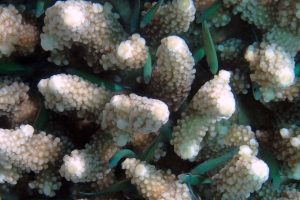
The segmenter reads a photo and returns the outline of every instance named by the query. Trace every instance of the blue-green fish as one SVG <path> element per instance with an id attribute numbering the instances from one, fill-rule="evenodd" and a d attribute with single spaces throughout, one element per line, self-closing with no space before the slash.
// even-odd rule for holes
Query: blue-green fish
<path id="1" fill-rule="evenodd" d="M 140 0 L 135 0 L 134 10 L 133 11 L 131 19 L 131 32 L 133 33 L 136 29 L 138 25 L 139 14 L 140 10 Z"/>
<path id="2" fill-rule="evenodd" d="M 44 7 L 45 1 L 43 0 L 38 0 L 36 6 L 35 17 L 38 18 L 45 12 Z"/>
<path id="3" fill-rule="evenodd" d="M 99 86 L 103 86 L 108 89 L 112 91 L 122 91 L 130 89 L 130 88 L 125 86 L 121 86 L 112 82 L 109 81 L 96 76 L 97 75 L 90 74 L 86 72 L 81 71 L 73 68 L 68 68 L 66 69 L 67 73 L 68 73 L 72 75 L 76 75 L 93 83 L 98 85 Z"/>
<path id="4" fill-rule="evenodd" d="M 152 62 L 150 53 L 148 53 L 148 57 L 146 62 L 143 68 L 143 76 L 145 84 L 148 84 L 150 82 L 152 71 Z"/>
<path id="5" fill-rule="evenodd" d="M 34 125 L 34 129 L 41 131 L 44 131 L 48 121 L 49 121 L 50 114 L 50 110 L 48 108 L 47 110 L 44 104 L 43 104 L 40 109 L 38 115 L 35 120 Z"/>
<path id="6" fill-rule="evenodd" d="M 152 19 L 159 8 L 162 5 L 163 1 L 164 0 L 159 0 L 145 15 L 142 20 L 140 24 L 140 28 L 142 28 L 146 26 Z"/>
<path id="7" fill-rule="evenodd" d="M 297 63 L 295 66 L 294 70 L 295 76 L 298 76 L 299 78 L 300 74 L 300 63 Z"/>
<path id="8" fill-rule="evenodd" d="M 215 47 L 215 45 L 211 36 L 206 20 L 204 19 L 202 23 L 202 30 L 204 45 L 204 47 L 206 55 L 206 59 L 209 66 L 212 74 L 216 74 L 218 70 L 219 67 L 217 53 Z"/>
<path id="9" fill-rule="evenodd" d="M 218 0 L 205 10 L 205 12 L 201 12 L 203 13 L 198 17 L 196 22 L 199 23 L 203 22 L 204 19 L 208 19 L 214 14 L 215 14 L 218 9 L 221 8 L 222 4 L 223 6 L 223 2 L 222 0 Z"/>
<path id="10" fill-rule="evenodd" d="M 220 166 L 220 165 L 225 163 L 231 159 L 239 150 L 239 146 L 238 146 L 231 152 L 220 157 L 213 159 L 207 161 L 199 165 L 190 172 L 190 174 L 195 175 L 200 175 L 205 173 L 211 170 L 216 167 Z"/>
<path id="11" fill-rule="evenodd" d="M 32 68 L 22 65 L 19 63 L 12 61 L 8 62 L 6 62 L 0 63 L 0 73 L 3 74 L 29 74 L 33 72 L 34 70 Z"/>
<path id="12" fill-rule="evenodd" d="M 110 158 L 108 167 L 111 168 L 112 168 L 116 167 L 118 163 L 121 159 L 125 157 L 130 158 L 137 158 L 136 154 L 132 151 L 127 149 L 123 149 L 119 151 L 118 151 Z"/>
<path id="13" fill-rule="evenodd" d="M 204 47 L 201 47 L 197 49 L 193 54 L 194 62 L 197 63 L 201 60 L 202 60 L 202 59 L 205 55 L 205 51 Z"/>
<path id="14" fill-rule="evenodd" d="M 260 88 L 261 86 L 257 84 L 259 83 L 252 81 L 251 80 L 252 92 L 255 99 L 256 100 L 260 100 L 262 96 L 262 91 L 261 93 Z"/>
<path id="15" fill-rule="evenodd" d="M 281 181 L 280 174 L 279 166 L 278 165 L 276 159 L 272 153 L 269 150 L 262 147 L 261 146 L 259 152 L 258 157 L 260 158 L 268 165 L 269 169 L 269 179 L 272 184 L 274 189 L 277 190 L 279 189 Z"/>
<path id="16" fill-rule="evenodd" d="M 52 0 L 37 0 L 36 8 L 35 13 L 35 17 L 38 18 L 40 17 L 51 4 L 52 2 L 53 4 Z"/>
<path id="17" fill-rule="evenodd" d="M 179 176 L 178 174 L 178 179 L 182 180 L 183 182 L 188 183 L 192 185 L 207 184 L 211 184 L 211 181 L 207 178 L 203 176 L 199 175 L 185 174 L 180 174 Z"/>

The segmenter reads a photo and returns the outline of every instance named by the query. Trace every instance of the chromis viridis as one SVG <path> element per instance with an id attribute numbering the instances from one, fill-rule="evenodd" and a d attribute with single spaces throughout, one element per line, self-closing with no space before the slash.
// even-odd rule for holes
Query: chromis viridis
<path id="1" fill-rule="evenodd" d="M 220 166 L 220 165 L 225 163 L 231 159 L 239 150 L 239 146 L 233 150 L 233 151 L 229 153 L 214 159 L 209 160 L 199 165 L 193 169 L 190 173 L 190 174 L 195 175 L 200 175 L 205 173 L 215 168 L 216 167 Z"/>
<path id="2" fill-rule="evenodd" d="M 254 81 L 251 81 L 252 92 L 255 99 L 256 100 L 260 100 L 262 96 L 262 92 L 260 91 L 260 87 L 262 86 L 258 85 L 258 83 Z"/>
<path id="3" fill-rule="evenodd" d="M 140 0 L 135 0 L 135 3 L 131 19 L 131 32 L 133 33 L 136 29 L 138 25 L 139 14 L 140 10 Z"/>
<path id="4" fill-rule="evenodd" d="M 299 78 L 300 74 L 300 63 L 297 63 L 295 66 L 294 70 L 295 76 L 298 76 Z"/>
<path id="5" fill-rule="evenodd" d="M 275 190 L 279 189 L 281 181 L 280 174 L 279 166 L 278 165 L 276 159 L 272 153 L 267 149 L 262 147 L 260 147 L 258 157 L 261 159 L 268 165 L 269 169 L 269 181 L 270 181 L 272 185 Z"/>
<path id="6" fill-rule="evenodd" d="M 202 59 L 205 55 L 205 51 L 204 47 L 200 47 L 197 49 L 196 50 L 193 54 L 194 62 L 197 63 L 201 60 L 202 60 Z"/>
<path id="7" fill-rule="evenodd" d="M 200 23 L 203 22 L 204 19 L 208 19 L 209 18 L 216 13 L 219 8 L 221 8 L 222 4 L 223 6 L 223 2 L 222 0 L 218 0 L 215 2 L 204 11 L 206 12 L 202 12 L 202 14 L 197 18 L 196 23 Z"/>
<path id="8" fill-rule="evenodd" d="M 119 85 L 107 80 L 101 78 L 96 76 L 96 75 L 85 72 L 72 68 L 67 68 L 66 70 L 68 74 L 75 75 L 87 80 L 88 80 L 93 83 L 98 85 L 99 86 L 103 86 L 108 89 L 115 92 L 120 91 L 129 90 L 130 88 L 128 87 Z"/>
<path id="9" fill-rule="evenodd" d="M 144 83 L 147 84 L 149 83 L 151 78 L 152 72 L 152 61 L 150 53 L 148 53 L 148 55 L 146 63 L 144 65 L 143 69 L 143 73 Z"/>
<path id="10" fill-rule="evenodd" d="M 161 5 L 162 5 L 163 1 L 164 0 L 159 0 L 145 15 L 142 20 L 140 24 L 140 28 L 142 28 L 146 26 L 152 19 Z"/>
<path id="11" fill-rule="evenodd" d="M 48 7 L 50 7 L 51 3 L 55 3 L 51 1 L 53 0 L 37 0 L 35 13 L 35 17 L 38 18 L 43 14 Z"/>
<path id="12" fill-rule="evenodd" d="M 202 31 L 203 35 L 204 47 L 206 55 L 207 62 L 210 68 L 211 73 L 215 75 L 217 73 L 218 69 L 218 61 L 217 54 L 216 52 L 214 43 L 209 29 L 207 23 L 205 19 L 204 19 L 202 23 Z"/>
<path id="13" fill-rule="evenodd" d="M 3 74 L 30 74 L 35 71 L 31 68 L 23 65 L 17 62 L 13 61 L 8 61 L 10 62 L 6 62 L 0 63 L 0 73 Z"/>
<path id="14" fill-rule="evenodd" d="M 136 154 L 132 151 L 128 149 L 123 149 L 118 151 L 110 158 L 108 166 L 109 168 L 113 168 L 117 166 L 118 163 L 121 159 L 126 157 L 127 158 L 137 158 Z"/>

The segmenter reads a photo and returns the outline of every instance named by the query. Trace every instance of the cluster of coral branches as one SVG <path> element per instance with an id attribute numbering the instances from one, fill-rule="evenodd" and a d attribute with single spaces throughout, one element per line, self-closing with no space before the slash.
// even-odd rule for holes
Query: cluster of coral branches
<path id="1" fill-rule="evenodd" d="M 51 197 L 58 199 L 80 198 L 80 192 L 93 192 L 106 188 L 127 178 L 138 191 L 134 193 L 127 190 L 104 195 L 98 199 L 144 198 L 149 199 L 251 199 L 300 199 L 300 66 L 300 58 L 297 53 L 300 49 L 300 0 L 179 0 L 165 1 L 153 15 L 149 23 L 139 27 L 140 19 L 148 17 L 147 12 L 155 8 L 156 2 L 141 1 L 140 9 L 134 8 L 134 1 L 101 0 L 96 2 L 79 0 L 56 1 L 52 0 L 35 0 L 25 4 L 0 4 L 0 199 L 18 198 L 23 199 Z M 239 148 L 237 153 L 227 162 L 202 175 L 209 180 L 209 185 L 200 183 L 192 187 L 188 181 L 182 179 L 181 173 L 188 174 L 197 165 L 231 152 L 235 148 Z M 208 25 L 218 59 L 218 71 L 215 75 L 210 72 L 209 52 L 205 52 L 208 56 L 198 62 L 197 52 L 206 45 L 205 28 L 200 24 L 204 22 Z M 148 163 L 140 158 L 164 127 L 171 127 L 172 134 L 160 141 Z M 126 148 L 136 152 L 137 158 L 124 158 L 118 168 L 111 168 L 109 163 L 114 154 Z M 198 20 L 208 10 L 216 5 L 220 7 L 209 19 Z M 261 156 L 265 150 L 270 153 L 273 163 Z"/>

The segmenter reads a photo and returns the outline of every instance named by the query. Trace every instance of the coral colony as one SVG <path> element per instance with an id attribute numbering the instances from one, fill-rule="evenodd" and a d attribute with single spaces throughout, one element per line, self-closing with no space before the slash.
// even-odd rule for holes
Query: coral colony
<path id="1" fill-rule="evenodd" d="M 145 0 L 100 0 L 96 1 L 68 0 L 64 1 L 46 0 L 20 1 L 16 0 L 4 0 L 0 7 L 0 198 L 9 199 L 170 199 L 178 200 L 193 199 L 239 200 L 244 199 L 300 199 L 300 78 L 300 58 L 297 53 L 300 49 L 300 0 L 174 0 L 153 2 Z"/>

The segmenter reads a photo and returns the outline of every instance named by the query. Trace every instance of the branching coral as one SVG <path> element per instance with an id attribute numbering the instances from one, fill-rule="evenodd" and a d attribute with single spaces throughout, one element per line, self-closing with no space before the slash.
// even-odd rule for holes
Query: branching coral
<path id="1" fill-rule="evenodd" d="M 161 42 L 162 44 L 159 46 L 156 54 L 158 58 L 157 61 L 156 66 L 153 72 L 152 79 L 148 86 L 147 91 L 150 96 L 161 100 L 165 102 L 169 107 L 170 111 L 176 111 L 188 95 L 190 90 L 191 85 L 194 80 L 194 76 L 195 70 L 193 67 L 194 63 L 192 56 L 184 40 L 179 37 L 175 36 L 171 36 L 163 39 Z"/>
<path id="2" fill-rule="evenodd" d="M 26 102 L 29 98 L 28 92 L 29 90 L 29 86 L 22 82 L 22 81 L 19 77 L 11 78 L 7 76 L 3 76 L 5 77 L 0 77 L 0 115 L 14 115 L 13 112 L 18 110 L 18 106 L 19 106 L 23 103 L 21 102 Z M 18 118 L 17 114 L 15 114 L 17 119 Z"/>
<path id="3" fill-rule="evenodd" d="M 249 46 L 245 55 L 245 57 L 250 63 L 250 69 L 254 71 L 254 74 L 251 74 L 251 80 L 256 82 L 263 87 L 259 90 L 261 90 L 265 102 L 275 99 L 277 93 L 293 84 L 295 76 L 294 73 L 294 62 L 290 54 L 285 52 L 281 47 L 274 44 L 272 45 L 268 45 L 264 43 L 260 43 L 261 50 L 257 49 L 258 44 L 254 44 L 253 46 Z"/>
<path id="4" fill-rule="evenodd" d="M 59 170 L 60 174 L 68 180 L 70 180 L 75 183 L 80 182 L 88 182 L 95 181 L 99 179 L 103 179 L 107 174 L 111 173 L 111 169 L 108 168 L 108 162 L 110 158 L 119 148 L 113 144 L 113 140 L 109 134 L 99 132 L 95 134 L 91 143 L 86 145 L 84 150 L 73 150 L 70 156 L 68 155 L 64 156 L 63 160 L 64 162 Z"/>
<path id="5" fill-rule="evenodd" d="M 110 101 L 110 103 L 106 104 L 105 109 L 102 114 L 101 129 L 111 132 L 114 136 L 114 141 L 120 146 L 124 146 L 127 142 L 131 140 L 132 134 L 141 133 L 147 134 L 158 131 L 162 125 L 166 123 L 169 117 L 169 111 L 167 105 L 161 101 L 154 99 L 149 99 L 146 97 L 141 97 L 134 94 L 130 94 L 129 96 L 123 95 L 115 95 Z"/>
<path id="6" fill-rule="evenodd" d="M 204 84 L 198 91 L 193 98 L 188 108 L 187 113 L 198 113 L 206 116 L 211 117 L 212 121 L 218 121 L 222 119 L 227 119 L 231 117 L 235 110 L 235 100 L 230 88 L 229 83 L 230 77 L 231 75 L 229 71 L 221 70 L 218 75 L 217 75 L 210 81 Z"/>
<path id="7" fill-rule="evenodd" d="M 146 199 L 235 199 L 256 198 L 269 199 L 297 199 L 300 193 L 298 183 L 291 185 L 284 180 L 275 184 L 280 188 L 275 192 L 268 187 L 268 182 L 259 190 L 263 183 L 272 179 L 274 168 L 265 158 L 265 163 L 257 157 L 267 150 L 274 154 L 274 163 L 278 165 L 276 173 L 294 180 L 299 180 L 299 128 L 295 126 L 299 124 L 299 68 L 294 66 L 299 60 L 299 0 L 225 0 L 221 1 L 211 0 L 200 1 L 182 0 L 165 1 L 161 5 L 143 1 L 144 6 L 139 9 L 138 0 L 124 3 L 103 0 L 95 2 L 79 0 L 55 1 L 49 9 L 44 3 L 45 14 L 36 19 L 31 17 L 31 12 L 22 7 L 20 12 L 13 6 L 0 5 L 0 61 L 17 58 L 21 71 L 5 63 L 0 64 L 0 82 L 0 113 L 1 117 L 0 130 L 0 180 L 5 192 L 9 187 L 11 193 L 17 193 L 21 199 L 39 198 L 43 195 L 59 199 L 79 198 L 84 194 L 103 194 L 109 191 L 113 193 L 98 197 L 102 199 L 136 199 L 142 196 Z M 218 74 L 213 76 L 209 68 L 212 63 L 206 59 L 201 60 L 191 53 L 195 49 L 202 49 L 207 40 L 202 34 L 201 24 L 205 18 L 212 33 L 211 47 L 216 47 L 218 55 Z M 160 5 L 147 25 L 136 16 L 142 17 L 155 5 Z M 131 157 L 140 156 L 140 160 L 135 158 L 128 158 L 118 167 L 119 152 L 132 152 Z M 33 51 L 39 40 L 39 28 L 44 32 L 40 36 L 40 51 Z M 206 15 L 214 4 L 219 8 L 213 15 Z M 155 66 L 144 66 L 147 59 L 153 58 Z M 35 121 L 27 119 L 33 118 L 43 103 L 41 111 Z M 98 78 L 113 83 L 102 86 Z M 35 6 L 36 1 L 28 1 L 29 9 Z M 134 13 L 128 13 L 129 6 L 135 6 Z M 149 70 L 143 81 L 142 70 Z M 69 65 L 73 68 L 58 67 L 54 65 Z M 268 123 L 275 118 L 278 124 Z M 195 178 L 193 182 L 182 177 Z M 250 80 L 253 93 L 249 92 Z M 47 1 L 39 0 L 37 5 Z M 233 148 L 238 154 L 231 154 Z M 130 36 L 125 30 L 131 30 Z M 196 24 L 195 17 L 199 18 Z"/>
<path id="8" fill-rule="evenodd" d="M 49 163 L 54 163 L 59 155 L 59 152 L 62 148 L 62 144 L 59 138 L 56 138 L 52 135 L 42 132 L 38 134 L 34 134 L 34 130 L 32 126 L 28 125 L 23 125 L 14 130 L 0 129 L 1 139 L 0 149 L 1 159 L 0 164 L 6 169 L 10 169 L 14 166 L 19 168 L 23 170 L 39 172 L 43 169 L 48 167 Z"/>
<path id="9" fill-rule="evenodd" d="M 94 66 L 96 71 L 99 69 L 99 60 L 102 54 L 110 53 L 115 47 L 115 45 L 119 43 L 127 37 L 127 35 L 117 20 L 118 15 L 111 11 L 112 7 L 108 2 L 102 5 L 85 1 L 70 1 L 59 1 L 45 12 L 46 16 L 44 20 L 45 24 L 43 28 L 43 34 L 41 34 L 41 44 L 44 50 L 53 52 L 49 60 L 50 61 L 58 65 L 67 65 L 71 59 L 69 49 L 75 45 L 79 45 L 85 48 L 86 53 L 85 58 L 89 66 Z"/>
<path id="10" fill-rule="evenodd" d="M 204 146 L 196 158 L 196 160 L 204 160 L 220 156 L 227 152 L 234 147 L 241 145 L 247 145 L 251 150 L 251 155 L 257 156 L 258 150 L 258 143 L 255 137 L 255 133 L 251 129 L 251 127 L 247 126 L 240 125 L 234 124 L 230 125 L 228 121 L 223 120 L 213 125 L 209 126 L 209 129 L 205 138 L 205 142 L 203 142 L 203 146 Z"/>
<path id="11" fill-rule="evenodd" d="M 96 121 L 100 115 L 106 103 L 108 102 L 112 95 L 110 91 L 107 90 L 103 87 L 99 87 L 95 84 L 74 75 L 59 74 L 51 77 L 47 79 L 42 79 L 38 84 L 38 89 L 45 97 L 46 102 L 45 103 L 46 108 L 51 109 L 59 113 L 75 111 L 75 112 L 78 117 L 88 119 L 92 121 Z"/>
<path id="12" fill-rule="evenodd" d="M 184 113 L 182 119 L 179 119 L 176 126 L 174 127 L 173 138 L 170 143 L 174 146 L 174 151 L 183 159 L 188 159 L 194 161 L 195 157 L 197 156 L 203 145 L 201 143 L 209 128 L 211 126 L 218 121 L 222 119 L 229 119 L 235 110 L 235 101 L 232 94 L 230 90 L 230 86 L 228 85 L 230 76 L 230 72 L 222 70 L 215 77 L 200 88 L 193 98 L 188 108 L 186 113 Z"/>
<path id="13" fill-rule="evenodd" d="M 261 0 L 245 1 L 245 2 L 241 0 L 225 0 L 223 1 L 225 5 L 225 6 L 230 7 L 228 6 L 233 6 L 233 13 L 236 14 L 241 13 L 241 17 L 244 21 L 245 20 L 251 24 L 255 24 L 259 29 L 265 30 L 272 27 L 274 23 L 275 25 L 276 19 L 276 7 L 278 3 L 277 1 L 267 1 Z"/>
<path id="14" fill-rule="evenodd" d="M 113 70 L 120 69 L 124 70 L 137 69 L 141 68 L 146 63 L 148 52 L 148 48 L 145 44 L 145 39 L 139 36 L 141 35 L 138 34 L 134 34 L 127 40 L 122 42 L 110 53 L 106 55 L 103 55 L 100 60 L 100 64 L 103 66 L 104 70 Z"/>
<path id="15" fill-rule="evenodd" d="M 194 15 L 196 11 L 193 1 L 189 0 L 175 0 L 170 2 L 166 5 L 162 6 L 158 12 L 147 26 L 143 28 L 143 33 L 146 39 L 150 41 L 150 45 L 152 43 L 157 44 L 157 42 L 168 35 L 182 33 L 180 32 L 185 32 L 188 30 L 190 23 L 195 19 Z"/>
<path id="16" fill-rule="evenodd" d="M 249 197 L 251 192 L 258 190 L 264 182 L 268 179 L 269 169 L 266 163 L 252 155 L 251 149 L 247 146 L 241 146 L 240 150 L 236 156 L 218 173 L 212 177 L 212 193 L 214 197 L 213 199 L 234 199 L 245 198 Z"/>
<path id="17" fill-rule="evenodd" d="M 293 127 L 291 128 L 283 128 L 278 131 L 272 132 L 274 131 L 257 131 L 256 135 L 259 141 L 269 148 L 270 148 L 278 160 L 284 160 L 288 165 L 291 169 L 291 175 L 294 179 L 299 180 L 300 178 L 300 166 L 298 149 L 300 148 L 300 137 L 299 135 L 300 131 L 299 127 Z"/>
<path id="18" fill-rule="evenodd" d="M 142 193 L 145 198 L 150 199 L 192 199 L 187 186 L 178 180 L 176 180 L 175 175 L 171 174 L 171 171 L 169 170 L 166 172 L 160 170 L 154 169 L 156 168 L 152 165 L 147 164 L 136 159 L 131 159 L 127 158 L 122 164 L 122 168 L 126 170 L 126 177 L 131 178 L 131 182 L 137 186 Z"/>
<path id="19" fill-rule="evenodd" d="M 35 48 L 39 41 L 39 32 L 37 27 L 33 25 L 26 23 L 25 21 L 19 13 L 19 11 L 12 5 L 6 6 L 0 6 L 0 28 L 1 32 L 0 37 L 0 59 L 5 57 L 9 57 L 14 54 L 18 53 L 22 55 L 27 55 L 33 52 Z"/>

